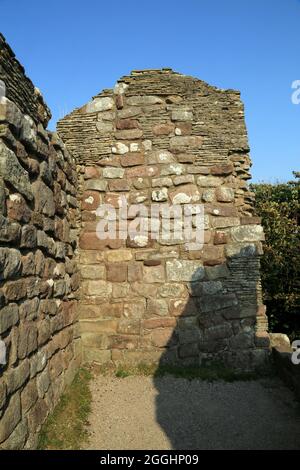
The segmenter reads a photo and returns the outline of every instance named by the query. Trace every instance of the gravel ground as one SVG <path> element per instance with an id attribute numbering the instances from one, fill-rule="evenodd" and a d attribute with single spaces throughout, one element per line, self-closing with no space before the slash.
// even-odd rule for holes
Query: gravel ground
<path id="1" fill-rule="evenodd" d="M 124 450 L 143 449 L 149 450 L 172 449 L 300 449 L 300 418 L 299 405 L 295 400 L 293 394 L 277 379 L 265 379 L 257 381 L 226 383 L 221 381 L 211 383 L 195 379 L 191 381 L 184 379 L 167 376 L 162 378 L 136 377 L 119 378 L 103 376 L 97 376 L 91 386 L 93 399 L 89 430 L 90 438 L 88 449 Z"/>

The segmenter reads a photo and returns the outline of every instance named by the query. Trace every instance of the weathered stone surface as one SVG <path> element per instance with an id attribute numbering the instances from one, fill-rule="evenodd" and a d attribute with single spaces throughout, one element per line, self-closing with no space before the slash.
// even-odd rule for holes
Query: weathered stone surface
<path id="1" fill-rule="evenodd" d="M 194 179 L 193 175 L 184 175 L 180 176 L 174 177 L 173 181 L 175 186 L 183 184 L 194 183 Z"/>
<path id="2" fill-rule="evenodd" d="M 152 181 L 152 187 L 168 187 L 172 186 L 173 183 L 171 178 L 167 177 L 163 177 L 161 178 L 153 178 Z"/>
<path id="3" fill-rule="evenodd" d="M 9 219 L 15 220 L 20 222 L 24 222 L 26 223 L 30 221 L 31 213 L 31 211 L 27 205 L 25 200 L 21 195 L 17 194 L 10 194 L 9 198 L 7 201 L 7 215 Z"/>
<path id="4" fill-rule="evenodd" d="M 6 122 L 12 125 L 17 130 L 19 130 L 21 126 L 22 122 L 22 114 L 18 107 L 11 101 L 5 96 L 1 96 L 0 99 L 0 122 Z"/>
<path id="5" fill-rule="evenodd" d="M 234 199 L 234 191 L 232 188 L 228 188 L 223 186 L 222 187 L 218 187 L 216 190 L 216 195 L 217 201 L 222 202 L 232 202 Z"/>
<path id="6" fill-rule="evenodd" d="M 178 175 L 180 175 L 184 173 L 185 172 L 185 168 L 183 164 L 175 163 L 171 163 L 171 164 L 164 166 L 161 170 L 161 176 Z"/>
<path id="7" fill-rule="evenodd" d="M 134 106 L 127 106 L 127 107 L 123 109 L 118 111 L 118 118 L 121 119 L 131 118 L 139 115 L 142 113 L 142 109 L 140 107 Z M 128 102 L 127 103 L 128 105 Z"/>
<path id="8" fill-rule="evenodd" d="M 162 99 L 156 96 L 146 95 L 142 96 L 133 96 L 128 98 L 126 103 L 130 106 L 144 106 L 158 104 L 164 103 Z"/>
<path id="9" fill-rule="evenodd" d="M 91 280 L 89 281 L 83 281 L 82 284 L 82 288 L 84 293 L 89 296 L 99 296 L 104 298 L 109 296 L 110 295 L 112 291 L 112 284 L 103 280 Z"/>
<path id="10" fill-rule="evenodd" d="M 233 227 L 230 232 L 232 237 L 233 241 L 241 243 L 246 242 L 252 242 L 257 241 L 264 240 L 263 230 L 262 226 L 258 225 L 247 225 L 249 226 L 245 226 Z"/>
<path id="11" fill-rule="evenodd" d="M 92 101 L 87 104 L 86 107 L 86 112 L 88 113 L 92 113 L 105 111 L 109 110 L 113 108 L 114 104 L 113 98 L 108 97 L 105 97 L 101 98 L 96 98 Z"/>
<path id="12" fill-rule="evenodd" d="M 112 123 L 108 121 L 106 122 L 99 121 L 96 123 L 96 127 L 97 131 L 103 134 L 106 134 L 112 132 L 114 129 L 114 127 Z"/>
<path id="13" fill-rule="evenodd" d="M 103 169 L 103 177 L 106 178 L 123 178 L 125 170 L 121 168 L 117 168 L 113 167 L 109 168 L 110 167 L 107 167 Z"/>
<path id="14" fill-rule="evenodd" d="M 158 124 L 154 126 L 153 127 L 153 134 L 157 136 L 164 135 L 169 135 L 173 133 L 174 131 L 174 127 L 175 127 L 173 123 L 161 123 L 163 124 Z"/>
<path id="15" fill-rule="evenodd" d="M 164 268 L 162 265 L 154 266 L 156 265 L 152 266 L 143 266 L 143 282 L 148 283 L 157 283 L 164 282 L 165 278 L 164 272 Z"/>
<path id="16" fill-rule="evenodd" d="M 121 155 L 126 153 L 129 152 L 129 147 L 125 144 L 121 142 L 116 142 L 114 146 L 112 148 L 112 153 L 116 154 L 120 154 Z"/>
<path id="17" fill-rule="evenodd" d="M 223 265 L 207 267 L 206 266 L 205 271 L 206 275 L 209 280 L 213 280 L 221 278 L 225 278 L 230 276 L 230 273 L 226 264 L 221 264 Z"/>
<path id="18" fill-rule="evenodd" d="M 42 213 L 48 216 L 53 216 L 55 212 L 55 208 L 54 197 L 51 189 L 47 187 L 43 181 L 39 180 L 32 184 L 32 190 L 34 195 L 35 205 L 35 212 Z"/>
<path id="19" fill-rule="evenodd" d="M 185 260 L 171 260 L 166 262 L 166 266 L 167 278 L 170 281 L 185 281 L 189 282 L 203 279 L 204 275 L 204 269 L 200 262 Z"/>
<path id="20" fill-rule="evenodd" d="M 136 152 L 132 152 L 126 155 L 121 158 L 121 165 L 125 167 L 127 167 L 139 165 L 143 165 L 145 162 L 145 158 L 143 154 L 141 153 Z"/>
<path id="21" fill-rule="evenodd" d="M 176 109 L 172 111 L 171 117 L 173 121 L 191 121 L 193 118 L 193 112 L 185 109 Z"/>
<path id="22" fill-rule="evenodd" d="M 108 281 L 117 282 L 125 282 L 127 279 L 127 266 L 124 264 L 119 264 L 115 263 L 107 266 L 107 279 Z"/>
<path id="23" fill-rule="evenodd" d="M 220 178 L 213 176 L 200 176 L 197 178 L 197 182 L 198 186 L 205 188 L 208 187 L 217 187 L 221 185 L 222 184 L 222 180 L 220 180 Z"/>
<path id="24" fill-rule="evenodd" d="M 0 139 L 0 175 L 3 179 L 14 187 L 18 191 L 26 197 L 27 199 L 32 200 L 33 197 L 32 192 L 30 185 L 29 176 L 27 172 L 20 164 L 15 154 L 8 148 L 4 144 Z"/>
<path id="25" fill-rule="evenodd" d="M 1 449 L 6 450 L 21 450 L 23 449 L 29 434 L 28 428 L 26 420 L 22 420 L 17 426 L 13 432 L 11 433 L 9 437 L 5 442 L 1 444 Z"/>
<path id="26" fill-rule="evenodd" d="M 154 299 L 148 298 L 150 299 L 147 299 L 146 313 L 148 317 L 151 317 L 155 315 L 162 316 L 167 316 L 168 314 L 168 304 L 166 300 L 162 299 Z"/>
<path id="27" fill-rule="evenodd" d="M 160 188 L 162 189 L 152 191 L 152 200 L 158 202 L 163 202 L 168 200 L 168 189 L 166 188 Z"/>
<path id="28" fill-rule="evenodd" d="M 15 249 L 4 248 L 0 248 L 0 280 L 11 278 L 19 273 L 20 273 L 22 264 L 21 261 L 21 256 L 19 251 Z"/>
<path id="29" fill-rule="evenodd" d="M 27 360 L 21 362 L 19 366 L 15 368 L 10 371 L 7 377 L 7 389 L 9 394 L 12 394 L 21 387 L 25 383 L 28 378 L 30 373 L 30 370 L 29 361 Z"/>
<path id="30" fill-rule="evenodd" d="M 120 130 L 115 132 L 115 135 L 116 139 L 125 140 L 139 139 L 140 138 L 143 136 L 143 131 L 140 129 L 123 129 L 125 130 Z"/>
<path id="31" fill-rule="evenodd" d="M 21 420 L 21 412 L 20 395 L 17 393 L 12 396 L 4 413 L 0 421 L 0 443 L 1 443 L 8 438 Z"/>
<path id="32" fill-rule="evenodd" d="M 170 198 L 172 202 L 174 205 L 179 204 L 191 204 L 199 201 L 200 199 L 200 194 L 198 189 L 196 185 L 190 184 L 186 184 L 188 185 L 183 185 L 179 187 L 179 188 L 172 192 L 170 192 Z"/>
<path id="33" fill-rule="evenodd" d="M 175 158 L 174 157 L 171 152 L 163 150 L 156 150 L 158 151 L 153 151 L 148 154 L 147 156 L 147 160 L 149 164 L 169 163 L 176 162 Z"/>
<path id="34" fill-rule="evenodd" d="M 227 257 L 251 257 L 259 255 L 263 254 L 262 253 L 261 247 L 256 244 L 257 243 L 246 242 L 244 243 L 237 243 L 233 244 L 231 243 L 227 244 L 225 248 L 225 252 Z"/>
<path id="35" fill-rule="evenodd" d="M 18 306 L 15 304 L 11 304 L 4 307 L 0 310 L 0 334 L 4 333 L 6 331 L 17 323 L 19 318 L 18 310 Z"/>
<path id="36" fill-rule="evenodd" d="M 203 142 L 203 138 L 199 136 L 174 136 L 176 137 L 171 137 L 170 142 L 170 148 L 173 149 L 182 149 L 187 147 L 192 148 L 199 148 L 202 146 Z"/>
<path id="37" fill-rule="evenodd" d="M 90 211 L 91 210 L 95 210 L 99 207 L 101 199 L 99 193 L 96 191 L 85 191 L 82 196 L 81 209 Z"/>
<path id="38" fill-rule="evenodd" d="M 89 180 L 86 184 L 85 187 L 87 190 L 98 191 L 102 192 L 106 191 L 107 187 L 107 183 L 105 180 L 99 179 L 91 179 L 93 180 Z"/>

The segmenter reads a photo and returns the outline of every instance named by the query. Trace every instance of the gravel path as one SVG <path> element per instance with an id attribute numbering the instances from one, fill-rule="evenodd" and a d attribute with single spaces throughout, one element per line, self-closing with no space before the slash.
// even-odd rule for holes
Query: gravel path
<path id="1" fill-rule="evenodd" d="M 198 380 L 187 380 L 168 376 L 163 378 L 135 377 L 120 378 L 97 376 L 91 386 L 93 398 L 89 429 L 90 435 L 89 449 L 118 449 L 122 450 L 145 449 L 151 450 L 167 449 L 300 449 L 300 418 L 299 405 L 295 400 L 292 393 L 277 379 L 266 379 L 257 381 L 226 383 L 221 381 L 210 383 Z"/>

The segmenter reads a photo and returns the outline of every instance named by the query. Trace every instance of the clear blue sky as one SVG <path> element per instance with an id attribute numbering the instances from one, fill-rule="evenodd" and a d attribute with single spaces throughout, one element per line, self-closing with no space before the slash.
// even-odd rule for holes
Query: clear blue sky
<path id="1" fill-rule="evenodd" d="M 117 79 L 135 69 L 170 67 L 179 72 L 197 77 L 221 88 L 234 88 L 240 90 L 246 107 L 246 115 L 253 163 L 252 172 L 254 181 L 284 181 L 292 178 L 292 170 L 300 170 L 300 106 L 291 103 L 292 81 L 300 79 L 300 0 L 110 0 L 47 0 L 0 0 L 0 29 L 10 44 L 32 80 L 41 90 L 54 115 L 49 127 L 54 129 L 57 119 L 86 102 L 104 88 L 111 88 Z"/>

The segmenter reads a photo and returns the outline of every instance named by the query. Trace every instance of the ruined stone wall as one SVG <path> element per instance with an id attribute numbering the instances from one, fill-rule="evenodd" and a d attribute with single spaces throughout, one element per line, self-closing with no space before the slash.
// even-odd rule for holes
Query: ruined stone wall
<path id="1" fill-rule="evenodd" d="M 194 78 L 164 70 L 136 71 L 121 79 L 113 90 L 105 90 L 86 105 L 62 119 L 58 125 L 58 132 L 77 162 L 81 203 L 80 267 L 82 277 L 80 309 L 80 327 L 86 361 L 107 362 L 168 362 L 186 364 L 219 361 L 244 370 L 264 364 L 270 350 L 266 318 L 261 297 L 259 262 L 263 233 L 260 220 L 252 215 L 253 195 L 248 188 L 250 161 L 243 106 L 238 91 L 220 90 Z M 96 229 L 99 219 L 95 213 L 100 204 L 106 203 L 120 209 L 126 200 L 128 204 L 143 204 L 149 207 L 152 203 L 187 204 L 203 204 L 205 212 L 204 247 L 190 252 L 183 239 L 166 240 L 161 231 L 158 238 L 139 236 L 134 239 L 98 239 Z"/>
<path id="2" fill-rule="evenodd" d="M 57 402 L 65 386 L 72 378 L 80 360 L 80 348 L 78 344 L 76 328 L 77 317 L 76 298 L 79 282 L 79 276 L 75 265 L 77 202 L 76 198 L 77 176 L 74 161 L 57 134 L 45 130 L 50 114 L 40 94 L 33 86 L 2 36 L 0 36 L 0 79 L 6 84 L 6 97 L 0 98 L 0 341 L 0 449 L 35 448 L 37 433 L 48 414 Z"/>

